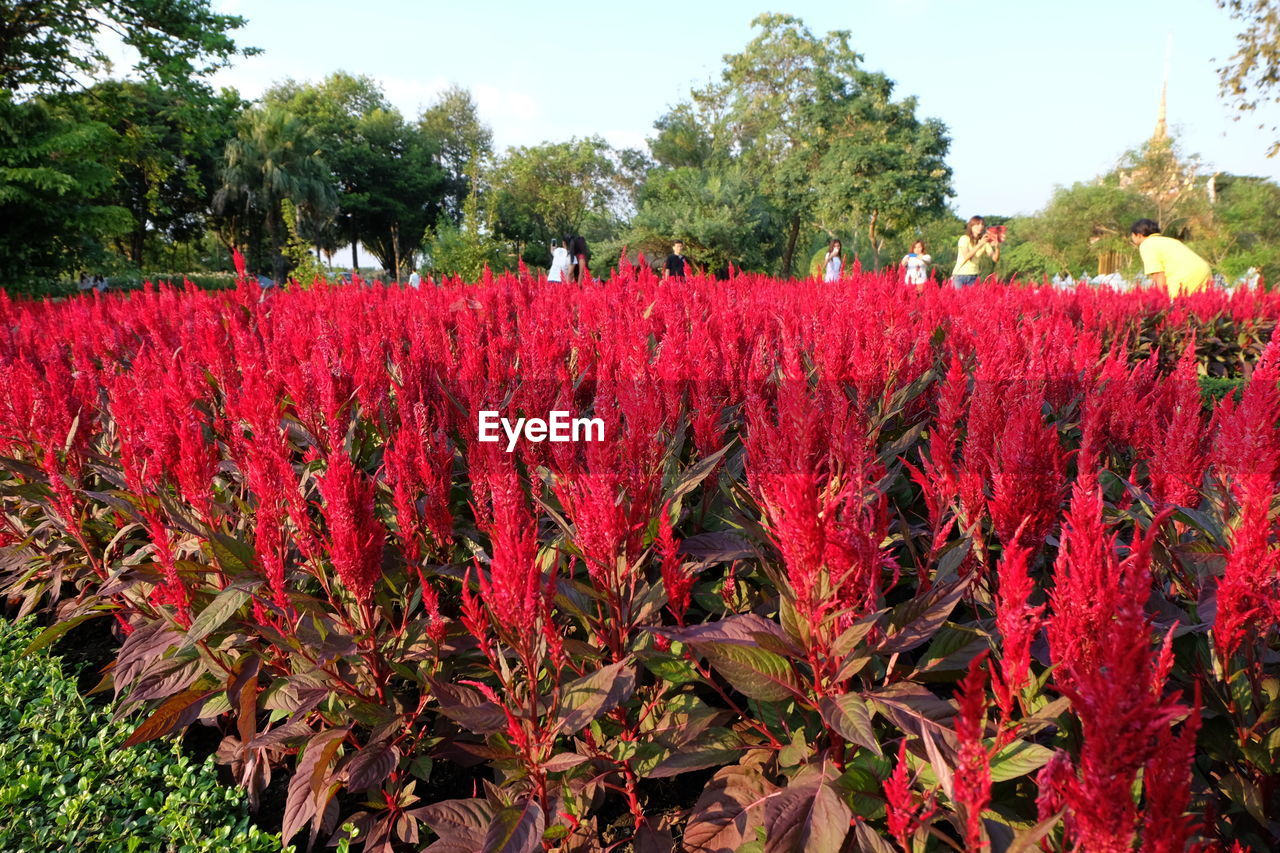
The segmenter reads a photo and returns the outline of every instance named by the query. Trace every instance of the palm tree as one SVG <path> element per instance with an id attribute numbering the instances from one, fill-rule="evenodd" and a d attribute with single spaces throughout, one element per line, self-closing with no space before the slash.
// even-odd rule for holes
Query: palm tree
<path id="1" fill-rule="evenodd" d="M 245 214 L 263 222 L 271 251 L 273 277 L 280 283 L 287 272 L 287 260 L 282 251 L 287 234 L 282 217 L 281 202 L 288 199 L 300 210 L 305 210 L 312 222 L 331 217 L 336 207 L 336 195 L 331 172 L 319 154 L 317 144 L 299 118 L 284 108 L 271 106 L 247 111 L 236 138 L 228 143 L 224 157 L 222 185 L 214 197 L 214 209 L 225 215 Z"/>

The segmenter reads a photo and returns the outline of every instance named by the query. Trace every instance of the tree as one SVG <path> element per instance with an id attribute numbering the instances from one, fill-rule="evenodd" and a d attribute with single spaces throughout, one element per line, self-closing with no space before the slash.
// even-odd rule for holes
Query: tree
<path id="1" fill-rule="evenodd" d="M 115 133 L 107 164 L 115 174 L 104 201 L 127 209 L 134 221 L 122 249 L 135 266 L 143 266 L 147 237 L 158 233 L 173 241 L 193 240 L 204 232 L 211 198 L 218 185 L 222 157 L 244 103 L 232 89 L 217 95 L 202 89 L 174 89 L 155 82 L 104 81 L 73 97 L 73 103 L 82 107 L 86 118 L 106 124 Z"/>
<path id="2" fill-rule="evenodd" d="M 1011 274 L 1036 276 L 1067 271 L 1074 275 L 1097 268 L 1101 257 L 1108 252 L 1118 252 L 1131 268 L 1136 262 L 1136 256 L 1128 242 L 1129 227 L 1137 219 L 1150 216 L 1148 201 L 1133 190 L 1119 186 L 1115 181 L 1097 181 L 1090 183 L 1078 183 L 1069 188 L 1058 188 L 1044 210 L 1034 217 L 1016 219 L 1011 227 L 1009 242 L 1002 259 L 1002 267 Z"/>
<path id="3" fill-rule="evenodd" d="M 287 271 L 287 260 L 282 251 L 287 235 L 281 208 L 281 201 L 289 200 L 301 210 L 331 211 L 337 202 L 328 168 L 320 156 L 316 142 L 299 118 L 283 108 L 267 106 L 248 111 L 242 120 L 236 137 L 227 146 L 222 185 L 215 196 L 215 207 L 226 216 L 232 235 L 251 234 L 255 219 L 264 229 L 270 255 L 269 260 L 275 281 L 283 281 Z"/>
<path id="4" fill-rule="evenodd" d="M 421 235 L 435 223 L 442 210 L 446 189 L 445 176 L 437 161 L 437 143 L 416 126 L 406 123 L 371 78 L 336 72 L 318 84 L 300 84 L 290 81 L 277 85 L 264 96 L 264 102 L 291 111 L 307 124 L 332 175 L 339 193 L 337 223 L 353 248 L 353 267 L 356 242 L 362 243 L 395 278 L 405 266 L 412 267 L 421 246 Z M 323 229 L 308 227 L 303 229 L 315 235 Z"/>
<path id="5" fill-rule="evenodd" d="M 473 282 L 478 280 L 486 267 L 495 268 L 499 267 L 504 248 L 503 244 L 492 236 L 492 220 L 480 212 L 480 164 L 477 157 L 468 168 L 470 190 L 463 203 L 463 218 L 460 226 L 443 219 L 429 235 L 431 239 L 428 253 L 430 270 L 439 275 L 459 275 L 464 281 Z"/>
<path id="6" fill-rule="evenodd" d="M 1229 278 L 1242 277 L 1251 267 L 1261 272 L 1269 283 L 1280 280 L 1280 217 L 1275 216 L 1280 207 L 1280 185 L 1265 178 L 1229 175 L 1213 176 L 1212 226 L 1193 245 L 1219 271 Z"/>
<path id="7" fill-rule="evenodd" d="M 1208 200 L 1200 174 L 1201 167 L 1198 157 L 1183 155 L 1175 138 L 1158 133 L 1138 148 L 1127 152 L 1123 155 L 1117 168 L 1101 180 L 1132 191 L 1144 199 L 1148 209 L 1144 216 L 1155 219 L 1166 233 L 1179 235 L 1194 224 L 1202 224 L 1207 212 Z"/>
<path id="8" fill-rule="evenodd" d="M 251 55 L 258 50 L 238 48 L 229 33 L 245 25 L 244 17 L 213 13 L 210 0 L 20 0 L 0 6 L 0 88 L 14 92 L 24 87 L 43 92 L 67 88 L 111 65 L 102 45 L 101 31 L 110 31 L 139 54 L 137 69 L 147 76 L 177 84 L 200 85 L 193 81 L 228 63 L 235 55 Z"/>
<path id="9" fill-rule="evenodd" d="M 883 218 L 902 229 L 918 217 L 938 214 L 950 192 L 950 171 L 943 162 L 949 142 L 939 121 L 918 122 L 913 98 L 896 103 L 891 100 L 893 84 L 885 75 L 861 69 L 862 57 L 850 48 L 848 31 L 834 31 L 819 40 L 796 17 L 766 13 L 752 22 L 761 31 L 742 53 L 726 56 L 722 80 L 694 93 L 694 108 L 685 114 L 671 114 L 673 133 L 662 141 L 686 140 L 674 153 L 662 150 L 654 155 L 700 157 L 702 148 L 690 123 L 710 128 L 712 152 L 708 162 L 736 159 L 782 218 L 786 234 L 781 257 L 781 275 L 790 275 L 801 229 L 816 225 L 833 231 L 835 222 L 869 221 L 872 240 Z"/>
<path id="10" fill-rule="evenodd" d="M 818 119 L 819 125 L 831 128 L 829 142 L 820 167 L 815 216 L 823 230 L 833 237 L 851 223 L 864 224 L 874 266 L 878 268 L 885 235 L 897 235 L 926 220 L 944 213 L 950 189 L 951 171 L 944 160 L 949 144 L 943 124 L 936 120 L 919 121 L 915 115 L 916 100 L 891 101 L 892 83 L 880 75 L 865 80 L 860 97 L 850 93 L 844 80 L 823 73 L 812 110 L 831 114 Z"/>
<path id="11" fill-rule="evenodd" d="M 773 210 L 741 167 L 729 166 L 722 169 L 685 167 L 657 170 L 651 173 L 642 193 L 640 208 L 625 239 L 631 248 L 642 251 L 655 258 L 664 257 L 674 239 L 684 240 L 689 257 L 714 273 L 726 271 L 731 264 L 741 269 L 763 269 L 775 248 L 776 220 Z"/>
<path id="12" fill-rule="evenodd" d="M 131 217 L 124 208 L 99 201 L 107 194 L 114 175 L 106 164 L 113 141 L 112 131 L 102 123 L 83 120 L 56 101 L 39 98 L 20 104 L 0 95 L 0 286 L 13 290 L 34 291 L 51 280 L 104 259 L 103 240 L 128 231 Z"/>
<path id="13" fill-rule="evenodd" d="M 612 149 L 599 137 L 510 149 L 490 174 L 496 234 L 520 245 L 536 245 L 539 260 L 551 238 L 580 232 L 588 215 L 607 216 L 619 198 L 618 170 L 614 162 Z"/>
<path id="14" fill-rule="evenodd" d="M 648 140 L 651 155 L 659 165 L 669 168 L 704 168 L 711 162 L 714 152 L 713 139 L 703 123 L 703 119 L 691 104 L 686 103 L 678 105 L 656 121 L 654 127 L 659 133 Z"/>
<path id="15" fill-rule="evenodd" d="M 492 130 L 479 119 L 477 106 L 469 91 L 464 88 L 454 85 L 441 94 L 433 105 L 422 113 L 418 122 L 419 129 L 437 148 L 439 161 L 444 173 L 443 207 L 445 215 L 456 224 L 461 222 L 464 202 L 473 189 L 468 174 L 473 159 L 485 163 L 492 153 Z"/>
<path id="16" fill-rule="evenodd" d="M 1237 37 L 1237 52 L 1219 70 L 1221 90 L 1241 112 L 1252 112 L 1265 102 L 1280 103 L 1280 0 L 1218 0 L 1219 7 L 1227 9 L 1232 18 L 1243 23 L 1244 29 Z M 1268 150 L 1268 157 L 1280 153 L 1280 128 L 1273 126 L 1271 131 L 1278 132 L 1278 137 Z"/>

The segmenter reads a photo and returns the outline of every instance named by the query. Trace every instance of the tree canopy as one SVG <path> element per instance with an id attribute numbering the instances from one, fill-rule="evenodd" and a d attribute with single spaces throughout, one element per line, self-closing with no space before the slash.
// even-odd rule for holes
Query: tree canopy
<path id="1" fill-rule="evenodd" d="M 1219 70 L 1222 91 L 1239 110 L 1247 112 L 1253 111 L 1265 103 L 1280 103 L 1280 0 L 1218 0 L 1218 5 L 1228 11 L 1232 18 L 1242 22 L 1243 30 L 1237 35 L 1237 51 Z M 1268 157 L 1280 154 L 1280 126 L 1272 128 L 1277 135 L 1268 152 Z"/>
<path id="2" fill-rule="evenodd" d="M 244 17 L 214 13 L 210 0 L 21 0 L 0 5 L 0 88 L 12 92 L 23 88 L 44 92 L 74 87 L 111 65 L 103 44 L 102 32 L 112 33 L 124 44 L 138 53 L 137 69 L 142 74 L 177 85 L 207 75 L 236 56 L 256 53 L 255 48 L 238 48 L 230 32 L 245 25 Z"/>

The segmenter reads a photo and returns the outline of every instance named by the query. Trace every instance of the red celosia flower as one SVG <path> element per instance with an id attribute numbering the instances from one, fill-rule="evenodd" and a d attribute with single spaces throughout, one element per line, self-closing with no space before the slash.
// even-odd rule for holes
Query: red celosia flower
<path id="1" fill-rule="evenodd" d="M 905 853 L 912 853 L 911 836 L 934 814 L 936 807 L 933 796 L 917 797 L 913 791 L 906 756 L 906 738 L 900 742 L 896 764 L 893 773 L 882 783 L 886 801 L 887 822 L 890 833 Z"/>
<path id="2" fill-rule="evenodd" d="M 1199 489 L 1208 462 L 1205 429 L 1197 372 L 1197 364 L 1194 334 L 1187 343 L 1176 370 L 1152 395 L 1154 405 L 1143 407 L 1152 413 L 1144 449 L 1150 472 L 1152 497 L 1159 501 L 1182 506 L 1196 506 L 1199 502 Z"/>
<path id="3" fill-rule="evenodd" d="M 663 508 L 659 516 L 658 536 L 655 545 L 661 560 L 661 573 L 670 611 L 680 625 L 684 625 L 684 617 L 688 607 L 694 578 L 692 574 L 684 567 L 682 558 L 679 552 L 679 544 L 674 538 L 670 516 L 670 501 Z"/>
<path id="4" fill-rule="evenodd" d="M 1021 691 L 1028 682 L 1031 644 L 1043 620 L 1044 605 L 1032 606 L 1030 600 L 1036 586 L 1029 573 L 1027 563 L 1030 550 L 1015 545 L 1005 549 L 997 569 L 999 587 L 996 599 L 996 621 L 1001 637 L 1001 679 L 1006 698 L 1001 701 L 1002 718 L 1007 719 L 1011 710 L 1012 697 Z M 1020 527 L 1014 538 L 1019 538 L 1022 532 Z"/>
<path id="5" fill-rule="evenodd" d="M 1041 411 L 1044 402 L 1037 393 L 1024 393 L 1010 406 L 988 465 L 992 478 L 992 493 L 988 506 L 996 532 L 1004 544 L 1038 549 L 1051 529 L 1057 517 L 1065 484 L 1063 457 L 1055 428 L 1045 422 Z M 1017 530 L 1022 533 L 1015 539 Z"/>
<path id="6" fill-rule="evenodd" d="M 327 469 L 318 479 L 319 492 L 323 502 L 322 510 L 329 532 L 328 551 L 333 567 L 344 584 L 362 605 L 370 600 L 374 585 L 381 573 L 382 555 L 386 532 L 374 513 L 374 485 L 369 477 L 356 469 L 349 455 L 340 450 L 329 455 Z"/>
<path id="7" fill-rule="evenodd" d="M 1181 853 L 1185 850 L 1194 826 L 1194 817 L 1188 813 L 1192 768 L 1197 754 L 1196 739 L 1201 722 L 1198 696 L 1191 717 L 1184 725 L 1181 733 L 1175 737 L 1171 728 L 1162 729 L 1153 755 L 1144 769 L 1143 778 L 1145 808 L 1142 823 L 1142 850 L 1146 853 Z"/>
<path id="8" fill-rule="evenodd" d="M 1109 853 L 1129 850 L 1136 833 L 1137 811 L 1130 792 L 1137 774 L 1152 757 L 1172 719 L 1181 711 L 1177 704 L 1161 696 L 1172 659 L 1167 645 L 1156 654 L 1144 608 L 1151 589 L 1150 558 L 1152 543 L 1164 517 L 1158 516 L 1145 534 L 1137 536 L 1124 560 L 1117 555 L 1116 534 L 1108 532 L 1102 518 L 1102 494 L 1093 473 L 1078 479 L 1061 539 L 1048 633 L 1057 686 L 1071 699 L 1083 732 L 1077 776 L 1064 794 L 1073 819 L 1072 837 L 1087 849 Z"/>
<path id="9" fill-rule="evenodd" d="M 970 663 L 967 674 L 960 684 L 959 711 L 955 723 L 958 744 L 958 761 L 954 776 L 955 801 L 962 807 L 965 823 L 966 848 L 977 851 L 983 847 L 981 813 L 990 803 L 991 789 L 990 757 L 984 742 L 987 702 L 985 689 L 987 653 L 983 652 Z"/>

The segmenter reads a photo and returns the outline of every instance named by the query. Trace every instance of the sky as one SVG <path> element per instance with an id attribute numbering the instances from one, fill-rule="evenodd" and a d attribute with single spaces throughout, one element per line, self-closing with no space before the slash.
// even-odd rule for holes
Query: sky
<path id="1" fill-rule="evenodd" d="M 1274 107 L 1238 121 L 1219 95 L 1216 68 L 1233 53 L 1238 25 L 1211 0 L 1077 0 L 1068 4 L 1041 0 L 882 0 L 740 2 L 736 0 L 647 0 L 643 3 L 437 2 L 433 0 L 213 0 L 214 8 L 248 18 L 236 40 L 264 51 L 219 72 L 214 80 L 252 98 L 280 79 L 317 80 L 336 70 L 372 76 L 406 117 L 414 117 L 453 82 L 471 91 L 499 149 L 598 134 L 614 145 L 642 147 L 657 117 L 720 74 L 724 55 L 741 51 L 754 35 L 750 22 L 761 11 L 799 16 L 815 35 L 846 29 L 867 70 L 880 71 L 897 82 L 896 97 L 916 96 L 919 115 L 941 119 L 953 139 L 948 160 L 954 172 L 952 207 L 962 216 L 1030 214 L 1044 207 L 1055 189 L 1104 173 L 1152 134 L 1167 65 L 1169 125 L 1186 153 L 1199 155 L 1206 170 L 1280 178 L 1280 159 L 1264 156 L 1277 131 L 1258 130 L 1259 121 L 1280 125 L 1280 111 Z"/>

